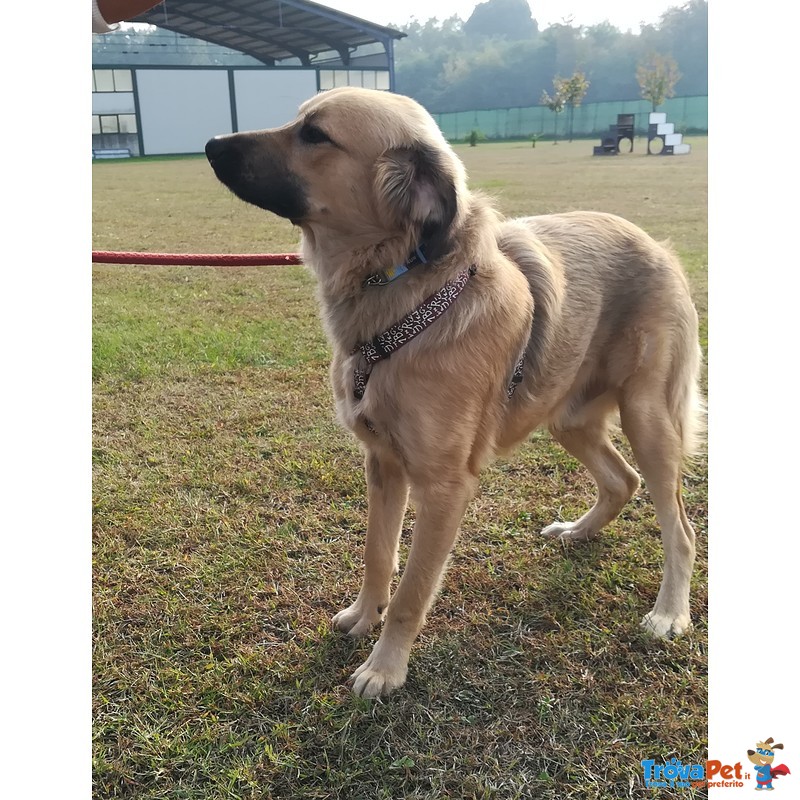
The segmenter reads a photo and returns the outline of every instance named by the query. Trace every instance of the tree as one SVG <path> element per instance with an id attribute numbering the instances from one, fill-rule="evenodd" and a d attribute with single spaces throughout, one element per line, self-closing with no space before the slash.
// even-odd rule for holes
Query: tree
<path id="1" fill-rule="evenodd" d="M 557 136 L 558 114 L 564 110 L 565 103 L 562 91 L 563 87 L 563 80 L 557 76 L 553 79 L 554 93 L 551 97 L 546 90 L 541 93 L 540 104 L 544 105 L 554 113 L 554 144 L 557 144 Z"/>
<path id="2" fill-rule="evenodd" d="M 561 88 L 560 92 L 563 97 L 565 105 L 569 108 L 569 141 L 572 142 L 573 132 L 573 120 L 575 107 L 580 105 L 589 88 L 590 83 L 586 78 L 583 72 L 577 71 L 568 79 L 554 79 L 554 86 L 557 80 L 561 81 Z"/>
<path id="3" fill-rule="evenodd" d="M 511 35 L 497 3 L 488 3 L 488 9 L 478 2 L 469 32 L 460 17 L 409 23 L 400 27 L 408 36 L 395 44 L 397 92 L 412 96 L 434 112 L 505 108 L 538 103 L 543 90 L 552 94 L 552 75 L 569 76 L 581 68 L 591 77 L 591 85 L 581 103 L 626 100 L 641 98 L 636 66 L 651 53 L 670 54 L 680 66 L 682 77 L 676 87 L 676 94 L 702 96 L 708 93 L 707 3 L 703 0 L 691 0 L 663 14 L 662 22 L 643 26 L 641 33 L 621 32 L 608 23 L 582 29 L 567 22 L 543 27 L 541 31 L 519 39 Z M 518 30 L 523 31 L 531 10 L 517 11 Z M 486 10 L 495 12 L 496 19 L 485 19 Z M 461 132 L 466 136 L 471 125 Z"/>
<path id="4" fill-rule="evenodd" d="M 619 29 L 606 20 L 601 23 L 586 27 L 584 32 L 585 38 L 591 42 L 598 50 L 606 50 L 613 47 L 618 44 L 623 35 Z"/>
<path id="5" fill-rule="evenodd" d="M 691 1 L 669 9 L 661 16 L 657 37 L 653 37 L 642 50 L 642 55 L 652 51 L 670 54 L 680 66 L 682 74 L 679 91 L 681 95 L 702 95 L 708 93 L 708 4 L 703 0 L 689 0 Z"/>
<path id="6" fill-rule="evenodd" d="M 531 11 L 527 0 L 488 0 L 477 5 L 474 9 L 472 14 L 464 25 L 464 32 L 469 36 L 498 36 L 510 41 L 528 39 L 535 35 L 538 30 L 538 25 L 531 15 Z"/>
<path id="7" fill-rule="evenodd" d="M 646 60 L 637 65 L 636 75 L 641 91 L 641 97 L 651 102 L 653 112 L 667 99 L 675 95 L 674 87 L 681 77 L 677 64 L 671 56 L 667 56 L 657 53 L 651 53 Z"/>

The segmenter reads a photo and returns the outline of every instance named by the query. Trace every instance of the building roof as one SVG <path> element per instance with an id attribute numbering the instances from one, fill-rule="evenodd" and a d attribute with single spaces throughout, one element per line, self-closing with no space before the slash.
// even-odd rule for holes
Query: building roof
<path id="1" fill-rule="evenodd" d="M 345 66 L 349 64 L 351 55 L 358 47 L 382 42 L 388 60 L 393 40 L 403 38 L 406 34 L 394 29 L 378 25 L 307 0 L 228 0 L 224 3 L 195 0 L 167 0 L 162 4 L 128 21 L 149 23 L 158 27 L 236 50 L 251 56 L 270 66 L 281 60 L 298 58 L 303 65 L 310 65 L 312 56 L 335 51 Z"/>

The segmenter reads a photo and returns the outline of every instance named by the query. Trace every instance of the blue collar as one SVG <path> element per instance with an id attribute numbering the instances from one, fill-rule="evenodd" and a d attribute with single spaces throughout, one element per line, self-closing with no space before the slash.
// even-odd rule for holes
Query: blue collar
<path id="1" fill-rule="evenodd" d="M 363 289 L 375 286 L 383 286 L 395 280 L 407 272 L 412 268 L 420 264 L 427 264 L 429 259 L 425 257 L 424 248 L 424 244 L 420 244 L 412 253 L 406 261 L 384 270 L 372 274 L 366 278 L 362 285 Z"/>

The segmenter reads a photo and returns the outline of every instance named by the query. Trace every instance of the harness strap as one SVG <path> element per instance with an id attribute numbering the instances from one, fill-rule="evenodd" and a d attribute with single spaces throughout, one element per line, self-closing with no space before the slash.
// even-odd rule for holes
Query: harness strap
<path id="1" fill-rule="evenodd" d="M 418 336 L 446 311 L 462 292 L 471 276 L 475 274 L 477 268 L 473 266 L 462 272 L 453 280 L 448 282 L 438 291 L 429 297 L 402 320 L 369 341 L 356 346 L 350 353 L 354 354 L 360 351 L 362 357 L 354 368 L 353 383 L 353 395 L 356 400 L 362 400 L 373 365 L 385 359 Z M 523 378 L 525 355 L 524 349 L 515 366 L 510 383 L 507 389 L 507 399 L 511 399 Z"/>
<path id="2" fill-rule="evenodd" d="M 420 334 L 448 309 L 464 289 L 470 277 L 477 271 L 474 266 L 462 272 L 453 280 L 446 283 L 442 288 L 427 299 L 402 320 L 369 341 L 357 346 L 351 353 L 361 352 L 362 358 L 354 371 L 354 397 L 358 400 L 362 399 L 370 373 L 374 364 L 389 357 L 394 352 L 407 344 Z"/>
<path id="3" fill-rule="evenodd" d="M 514 394 L 518 385 L 522 382 L 524 369 L 525 357 L 525 351 L 524 348 L 515 366 L 510 383 L 507 389 L 507 398 L 510 400 Z"/>

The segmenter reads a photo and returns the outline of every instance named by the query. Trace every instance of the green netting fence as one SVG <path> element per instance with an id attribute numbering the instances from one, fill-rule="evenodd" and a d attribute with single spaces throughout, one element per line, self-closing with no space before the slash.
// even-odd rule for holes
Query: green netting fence
<path id="1" fill-rule="evenodd" d="M 433 114 L 445 137 L 451 141 L 462 140 L 474 129 L 490 139 L 529 139 L 533 136 L 553 138 L 555 119 L 557 115 L 558 138 L 565 138 L 569 129 L 569 108 L 556 115 L 544 106 L 532 106 L 486 110 L 476 110 Z M 616 123 L 618 114 L 635 114 L 635 134 L 646 135 L 651 104 L 644 100 L 591 103 L 575 107 L 573 119 L 573 137 L 600 136 Z M 670 98 L 657 109 L 667 115 L 667 122 L 674 123 L 676 132 L 689 133 L 708 133 L 708 96 Z"/>

